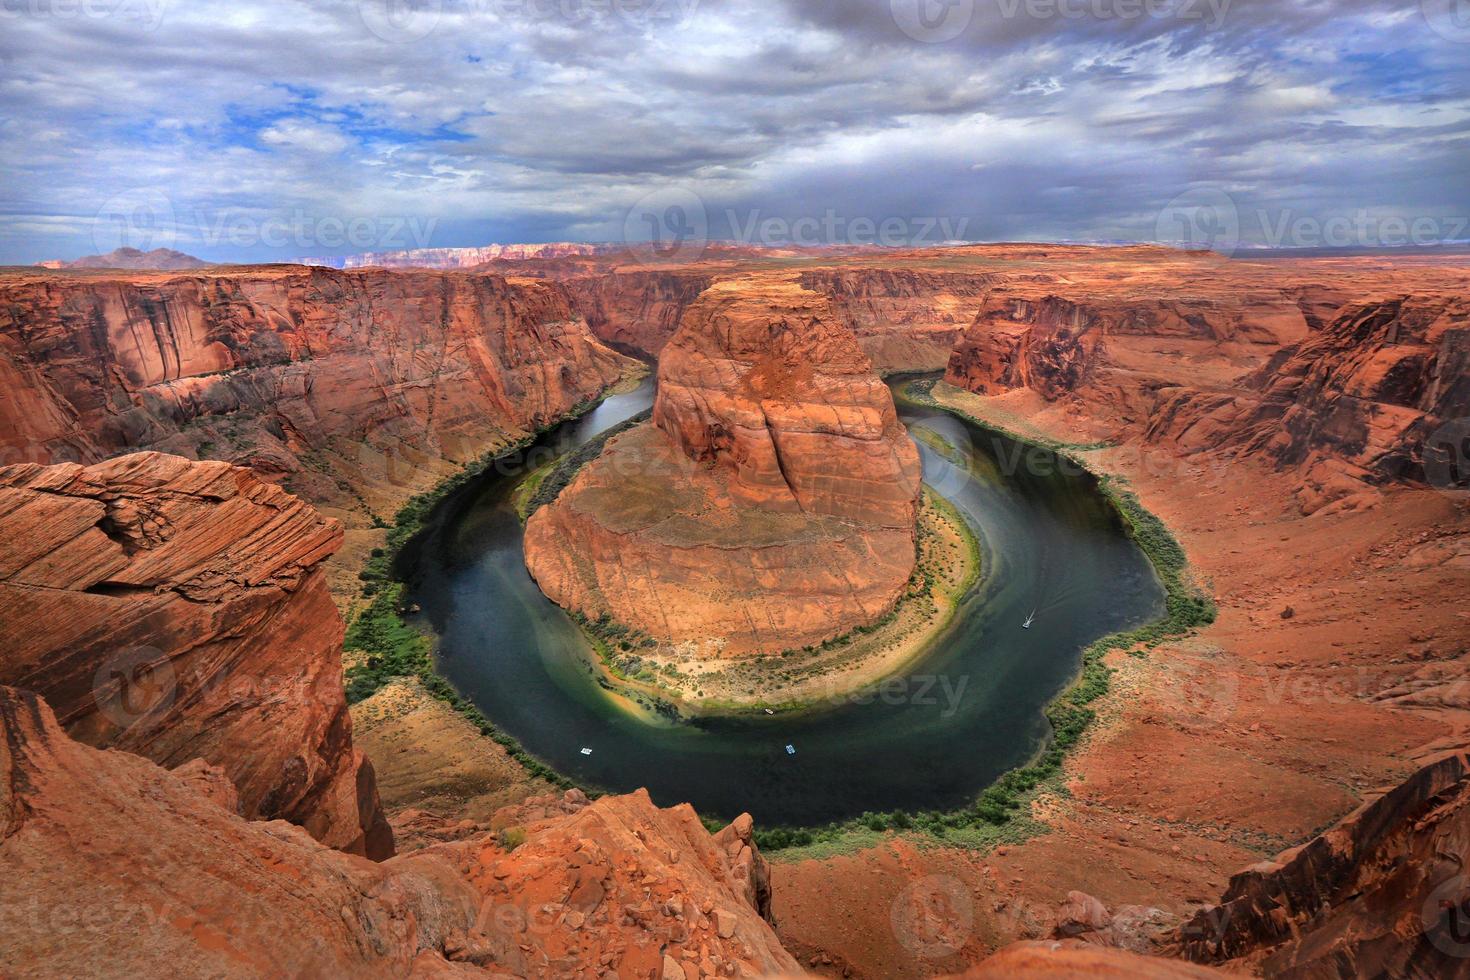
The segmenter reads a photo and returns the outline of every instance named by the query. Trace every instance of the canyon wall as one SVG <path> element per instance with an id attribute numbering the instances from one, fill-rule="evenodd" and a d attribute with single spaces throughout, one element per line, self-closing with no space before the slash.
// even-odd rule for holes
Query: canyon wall
<path id="1" fill-rule="evenodd" d="M 956 273 L 914 269 L 876 267 L 816 270 L 802 274 L 800 281 L 806 288 L 827 295 L 837 316 L 849 326 L 878 372 L 937 371 L 945 368 L 951 352 L 972 323 L 983 298 L 1000 277 L 983 273 Z"/>
<path id="2" fill-rule="evenodd" d="M 1403 783 L 1387 791 L 1306 844 L 1233 876 L 1221 903 L 1204 909 L 1180 930 L 1180 949 L 1190 959 L 1278 977 L 1337 976 L 1464 976 L 1470 969 L 1470 881 L 1463 875 L 1470 856 L 1470 758 L 1458 750 L 1428 763 Z"/>
<path id="3" fill-rule="evenodd" d="M 1348 305 L 1329 325 L 1301 342 L 1287 347 L 1230 391 L 1208 391 L 1186 386 L 1165 393 L 1149 426 L 1147 438 L 1188 452 L 1223 451 L 1233 455 L 1259 457 L 1278 468 L 1297 468 L 1304 472 L 1303 504 L 1312 511 L 1363 492 L 1364 484 L 1394 480 L 1436 480 L 1435 466 L 1449 471 L 1466 461 L 1454 458 L 1430 459 L 1431 473 L 1425 473 L 1425 440 L 1447 423 L 1470 416 L 1470 302 L 1458 297 L 1406 296 L 1385 301 Z M 1430 453 L 1455 454 L 1461 447 L 1433 443 Z"/>
<path id="4" fill-rule="evenodd" d="M 536 799 L 496 815 L 497 830 L 378 863 L 330 850 L 288 824 L 241 820 L 233 785 L 218 768 L 195 762 L 171 773 L 132 753 L 100 751 L 69 739 L 41 697 L 0 686 L 0 920 L 0 972 L 7 976 L 151 976 L 159 973 L 219 977 L 339 976 L 382 977 L 566 976 L 585 969 L 629 977 L 693 978 L 799 974 L 761 913 L 768 871 L 752 841 L 748 816 L 712 837 L 688 806 L 659 811 L 643 793 L 589 802 L 579 793 Z"/>
<path id="5" fill-rule="evenodd" d="M 1181 384 L 1227 387 L 1240 375 L 1260 366 L 1282 346 L 1301 341 L 1334 310 L 1340 298 L 1327 289 L 1312 288 L 1251 291 L 1224 281 L 1170 283 L 1066 286 L 1060 283 L 999 286 L 986 297 L 971 326 L 948 360 L 946 381 L 983 395 L 1028 388 L 1053 401 L 1070 396 L 1088 403 L 1092 410 L 1113 412 L 1124 423 L 1146 418 L 1158 389 Z"/>
<path id="6" fill-rule="evenodd" d="M 487 275 L 427 272 L 351 272 L 276 266 L 233 270 L 225 274 L 18 274 L 0 279 L 0 462 L 90 462 L 121 452 L 150 449 L 244 464 L 318 502 L 390 515 L 399 502 L 485 452 L 559 417 L 602 392 L 630 363 L 597 342 L 554 285 Z"/>
<path id="7" fill-rule="evenodd" d="M 0 615 L 6 644 L 0 650 L 0 684 L 26 688 L 47 698 L 72 736 L 91 745 L 134 752 L 172 770 L 200 759 L 223 768 L 246 818 L 289 820 L 332 847 L 380 859 L 393 853 L 392 836 L 379 804 L 372 766 L 355 749 L 342 683 L 342 625 L 327 589 L 322 564 L 341 545 L 342 529 L 290 495 L 239 467 L 139 452 L 90 466 L 24 464 L 0 469 Z"/>
<path id="8" fill-rule="evenodd" d="M 566 278 L 559 283 L 567 292 L 574 309 L 585 318 L 593 333 L 605 342 L 635 351 L 641 356 L 655 360 L 676 331 L 685 311 L 713 281 L 715 273 L 698 269 L 684 270 L 641 269 L 636 267 L 600 275 Z"/>
<path id="9" fill-rule="evenodd" d="M 778 651 L 813 644 L 874 621 L 893 607 L 912 573 L 920 470 L 916 448 L 899 423 L 891 397 L 849 332 L 837 321 L 824 297 L 803 288 L 790 276 L 770 275 L 716 283 L 691 307 L 662 355 L 653 421 L 615 438 L 553 503 L 532 516 L 526 530 L 526 563 L 544 591 L 558 603 L 595 619 L 604 615 L 662 641 L 694 645 L 709 656 Z"/>

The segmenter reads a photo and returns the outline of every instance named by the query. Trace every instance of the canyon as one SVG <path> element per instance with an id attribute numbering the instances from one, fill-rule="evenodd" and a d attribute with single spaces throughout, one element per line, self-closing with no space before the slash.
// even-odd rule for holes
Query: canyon
<path id="1" fill-rule="evenodd" d="M 1247 261 L 1157 249 L 1019 245 L 788 257 L 711 255 L 707 261 L 628 269 L 622 256 L 555 256 L 474 272 L 234 268 L 198 272 L 20 271 L 0 275 L 0 539 L 0 608 L 10 649 L 0 660 L 1 973 L 148 973 L 165 961 L 224 976 L 316 972 L 374 975 L 560 975 L 585 964 L 624 976 L 841 975 L 1212 975 L 1210 967 L 1285 977 L 1414 969 L 1464 975 L 1453 917 L 1465 901 L 1467 763 L 1470 526 L 1443 427 L 1470 415 L 1465 368 L 1470 262 L 1461 255 Z M 644 793 L 591 800 L 521 779 L 499 745 L 443 721 L 442 759 L 473 749 L 498 759 L 493 771 L 416 809 L 410 770 L 419 754 L 380 693 L 349 712 L 341 688 L 340 617 L 383 514 L 471 462 L 593 401 L 637 368 L 611 347 L 660 358 L 655 419 L 618 436 L 526 528 L 533 572 L 572 607 L 631 621 L 669 584 L 670 539 L 648 535 L 672 499 L 702 517 L 675 540 L 729 555 L 750 542 L 690 535 L 760 516 L 761 529 L 840 515 L 827 546 L 912 552 L 918 477 L 875 372 L 947 368 L 936 403 L 1071 454 L 1129 491 L 1173 530 L 1221 614 L 1193 636 L 1106 657 L 1113 680 L 1060 782 L 1028 803 L 1033 827 L 979 849 L 920 831 L 881 833 L 842 853 L 761 856 L 748 819 L 710 834 L 687 807 L 659 810 Z M 708 597 L 733 577 L 696 553 L 678 582 L 699 586 L 638 628 L 704 630 L 754 650 L 783 644 Z M 903 565 L 862 559 L 872 594 L 836 623 L 809 610 L 812 559 L 798 564 L 778 635 L 816 638 L 882 610 Z M 630 553 L 643 600 L 618 608 L 609 570 Z M 71 909 L 93 939 L 81 943 L 45 909 Z M 120 682 L 171 692 L 142 711 Z M 602 560 L 575 568 L 558 537 Z M 372 764 L 363 759 L 362 716 L 373 715 Z"/>
<path id="2" fill-rule="evenodd" d="M 597 397 L 638 365 L 598 343 L 558 290 L 541 283 L 462 273 L 365 271 L 276 266 L 227 268 L 216 274 L 14 273 L 0 278 L 0 461 L 94 462 L 116 453 L 149 450 L 236 463 L 303 495 L 346 526 L 346 546 L 329 571 L 334 592 L 343 599 L 356 590 L 356 573 L 371 548 L 383 544 L 380 526 L 403 502 L 491 451 L 505 448 Z"/>

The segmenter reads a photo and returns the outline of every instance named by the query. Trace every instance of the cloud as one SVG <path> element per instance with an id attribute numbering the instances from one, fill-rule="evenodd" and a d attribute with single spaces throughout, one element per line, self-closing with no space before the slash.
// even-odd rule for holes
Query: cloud
<path id="1" fill-rule="evenodd" d="M 166 200 L 175 245 L 217 260 L 260 260 L 360 250 L 332 245 L 320 227 L 393 228 L 400 219 L 432 232 L 432 246 L 620 236 L 633 203 L 674 187 L 699 194 L 716 235 L 752 227 L 751 217 L 963 221 L 968 238 L 1152 238 L 1158 214 L 1178 195 L 1206 186 L 1228 192 L 1244 212 L 1470 214 L 1465 138 L 1470 124 L 1470 50 L 1398 3 L 1334 0 L 955 0 L 968 17 L 936 34 L 904 13 L 906 0 L 437 0 L 410 4 L 344 0 L 120 0 L 83 5 L 0 2 L 0 262 L 88 253 L 116 230 L 115 201 Z M 282 223 L 303 233 L 260 235 Z"/>

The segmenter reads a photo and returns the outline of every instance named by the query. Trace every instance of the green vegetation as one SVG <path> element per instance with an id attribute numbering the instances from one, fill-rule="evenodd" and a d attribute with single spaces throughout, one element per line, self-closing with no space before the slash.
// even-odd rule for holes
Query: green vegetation
<path id="1" fill-rule="evenodd" d="M 568 789 L 576 784 L 527 752 L 514 738 L 496 729 L 482 713 L 434 670 L 431 641 L 404 620 L 403 587 L 394 570 L 399 551 L 425 527 L 425 522 L 438 504 L 501 460 L 528 447 L 544 432 L 595 407 L 602 399 L 580 403 L 572 411 L 511 446 L 491 451 L 425 492 L 412 497 L 399 509 L 392 526 L 374 517 L 374 526 L 388 528 L 385 547 L 375 548 L 358 577 L 363 583 L 362 596 L 371 601 L 349 622 L 343 650 L 355 655 L 345 673 L 347 700 L 352 705 L 366 699 L 397 677 L 417 677 L 427 692 L 469 720 L 483 734 L 498 742 L 529 774 Z"/>
<path id="2" fill-rule="evenodd" d="M 1079 677 L 1046 711 L 1054 735 L 1032 764 L 1007 772 L 966 806 L 948 811 L 872 813 L 820 827 L 757 829 L 757 843 L 779 860 L 818 858 L 872 847 L 891 833 L 922 843 L 980 849 L 1019 842 L 1045 830 L 1028 812 L 1039 794 L 1067 795 L 1061 776 L 1065 754 L 1080 742 L 1097 714 L 1091 705 L 1109 691 L 1111 672 L 1104 659 L 1111 651 L 1148 649 L 1215 621 L 1215 604 L 1192 580 L 1184 551 L 1163 522 L 1144 507 L 1120 477 L 1098 475 L 1099 490 L 1113 503 L 1126 529 L 1155 568 L 1166 593 L 1165 616 L 1154 623 L 1099 639 L 1084 649 Z M 395 677 L 418 677 L 426 690 L 471 721 L 481 733 L 494 739 L 532 775 L 566 788 L 573 783 L 525 751 L 515 740 L 497 729 L 434 670 L 429 639 L 403 621 L 402 585 L 393 574 L 394 560 L 440 501 L 488 468 L 500 455 L 531 444 L 532 436 L 517 446 L 485 457 L 405 504 L 390 527 L 385 548 L 375 550 L 360 575 L 369 604 L 351 622 L 344 647 L 360 655 L 347 672 L 348 699 L 352 704 L 367 698 Z M 595 621 L 576 616 L 610 674 L 620 679 L 654 684 L 658 678 L 637 653 L 655 641 L 607 618 Z M 633 419 L 542 469 L 525 515 L 555 498 L 612 437 L 642 419 Z M 905 394 L 915 401 L 1064 456 L 1086 469 L 1075 453 L 1104 448 L 1106 444 L 1074 445 L 1005 432 L 933 400 L 932 379 L 906 385 Z M 774 660 L 811 655 L 815 650 L 789 651 Z M 674 707 L 658 700 L 650 706 L 665 713 Z M 516 828 L 502 832 L 502 841 L 513 840 Z M 709 819 L 712 831 L 724 825 Z"/>

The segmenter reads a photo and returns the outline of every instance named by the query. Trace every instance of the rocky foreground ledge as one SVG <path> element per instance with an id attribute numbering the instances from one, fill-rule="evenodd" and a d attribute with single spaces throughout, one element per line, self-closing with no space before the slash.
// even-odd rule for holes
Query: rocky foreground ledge
<path id="1" fill-rule="evenodd" d="M 69 739 L 44 701 L 33 694 L 0 686 L 0 912 L 4 917 L 0 972 L 7 976 L 153 976 L 164 967 L 179 976 L 248 977 L 304 976 L 421 977 L 501 976 L 744 977 L 799 973 L 760 911 L 769 903 L 768 871 L 752 840 L 748 816 L 712 837 L 688 806 L 659 811 L 642 792 L 590 803 L 579 793 L 535 799 L 497 814 L 495 830 L 379 863 L 329 849 L 288 823 L 246 821 L 235 788 L 222 769 L 197 761 L 172 773 L 130 752 L 96 750 Z"/>
<path id="2" fill-rule="evenodd" d="M 322 564 L 342 543 L 341 527 L 295 497 L 236 466 L 139 452 L 90 466 L 29 464 L 0 469 L 0 683 L 25 688 L 47 698 L 72 736 L 95 747 L 124 749 L 172 769 L 197 759 L 223 767 L 246 817 L 289 820 L 330 846 L 376 858 L 393 854 L 392 835 L 379 803 L 372 766 L 353 747 L 341 667 L 342 624 L 327 589 Z"/>

